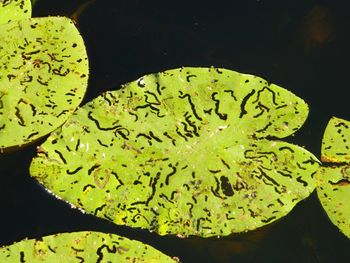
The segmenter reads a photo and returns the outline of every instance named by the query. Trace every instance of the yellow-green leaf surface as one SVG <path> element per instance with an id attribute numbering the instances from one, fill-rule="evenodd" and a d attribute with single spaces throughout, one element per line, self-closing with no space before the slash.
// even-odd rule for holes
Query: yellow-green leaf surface
<path id="1" fill-rule="evenodd" d="M 334 163 L 350 163 L 350 122 L 345 120 L 334 117 L 332 117 L 327 126 L 323 137 L 322 144 L 321 155 L 321 159 L 323 162 Z"/>
<path id="2" fill-rule="evenodd" d="M 0 0 L 0 25 L 3 24 L 7 23 L 11 21 L 19 20 L 31 17 L 31 13 L 32 9 L 30 0 Z"/>
<path id="3" fill-rule="evenodd" d="M 46 18 L 32 18 L 11 22 L 0 26 L 0 149 L 28 143 L 52 131 L 64 122 L 80 103 L 86 90 L 88 75 L 88 64 L 86 50 L 81 36 L 71 20 L 63 17 L 50 17 Z"/>
<path id="4" fill-rule="evenodd" d="M 33 161 L 30 168 L 31 175 L 56 195 L 87 212 L 119 224 L 150 229 L 162 235 L 167 234 L 210 236 L 225 235 L 257 228 L 284 216 L 301 200 L 307 197 L 314 188 L 313 174 L 318 168 L 317 158 L 302 148 L 279 140 L 268 140 L 271 136 L 281 138 L 293 133 L 302 125 L 308 115 L 308 108 L 305 102 L 290 92 L 258 77 L 223 69 L 209 68 L 182 68 L 145 76 L 123 86 L 118 90 L 105 93 L 79 109 L 61 128 L 52 133 L 46 142 L 40 146 L 38 155 Z"/>
<path id="5" fill-rule="evenodd" d="M 349 205 L 350 196 L 350 122 L 345 120 L 333 117 L 329 122 L 325 131 L 322 142 L 322 161 L 326 162 L 328 166 L 322 166 L 316 176 L 317 182 L 317 190 L 318 196 L 323 207 L 331 220 L 346 236 L 350 238 L 350 203 Z"/>
<path id="6" fill-rule="evenodd" d="M 138 241 L 128 239 L 117 235 L 94 232 L 75 232 L 73 233 L 65 233 L 48 236 L 38 239 L 25 240 L 14 244 L 10 246 L 0 248 L 0 262 L 12 263 L 23 262 L 28 262 L 32 263 L 43 262 L 55 263 L 62 262 L 72 263 L 77 262 L 95 263 L 100 262 L 155 262 L 177 262 L 164 254 L 150 246 L 144 244 Z"/>

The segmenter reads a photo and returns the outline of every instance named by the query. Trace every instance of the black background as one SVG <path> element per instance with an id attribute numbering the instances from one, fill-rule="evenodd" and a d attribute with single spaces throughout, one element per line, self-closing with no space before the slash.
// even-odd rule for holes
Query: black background
<path id="1" fill-rule="evenodd" d="M 290 90 L 307 101 L 310 107 L 309 119 L 298 133 L 287 140 L 305 147 L 319 157 L 322 134 L 330 116 L 335 116 L 350 120 L 349 93 L 350 23 L 346 1 L 320 1 L 294 0 L 274 1 L 260 0 L 224 1 L 145 1 L 140 0 L 106 1 L 39 0 L 33 10 L 33 16 L 64 15 L 74 17 L 87 46 L 90 63 L 90 77 L 88 90 L 84 102 L 90 100 L 106 90 L 113 90 L 121 84 L 134 80 L 145 74 L 183 66 L 212 66 L 223 67 L 245 73 L 255 74 Z M 330 222 L 318 201 L 315 193 L 295 207 L 289 215 L 272 224 L 250 233 L 233 235 L 222 238 L 204 238 L 193 237 L 181 239 L 174 236 L 162 237 L 147 231 L 118 226 L 103 220 L 84 214 L 46 193 L 44 189 L 29 177 L 28 168 L 37 144 L 18 151 L 0 156 L 0 200 L 1 204 L 0 245 L 7 245 L 27 237 L 32 238 L 56 233 L 83 230 L 94 230 L 115 233 L 145 242 L 172 256 L 178 256 L 182 262 L 337 262 L 349 255 L 350 241 Z"/>

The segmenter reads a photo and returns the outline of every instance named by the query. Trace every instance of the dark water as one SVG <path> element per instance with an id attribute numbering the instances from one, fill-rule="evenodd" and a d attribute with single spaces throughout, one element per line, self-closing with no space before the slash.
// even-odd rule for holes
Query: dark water
<path id="1" fill-rule="evenodd" d="M 317 1 L 293 0 L 277 1 L 253 0 L 231 1 L 143 1 L 139 0 L 103 1 L 39 0 L 33 11 L 33 16 L 64 15 L 74 17 L 86 43 L 90 59 L 91 74 L 85 102 L 107 90 L 111 90 L 123 83 L 134 80 L 143 74 L 184 66 L 217 66 L 261 76 L 292 91 L 307 101 L 311 109 L 308 121 L 296 135 L 288 140 L 304 146 L 319 157 L 321 139 L 327 120 L 333 115 L 350 120 L 349 90 L 350 32 L 350 23 L 345 1 Z M 301 203 L 286 217 L 253 233 L 234 235 L 219 239 L 160 237 L 147 231 L 135 230 L 125 227 L 116 226 L 103 220 L 84 215 L 46 193 L 42 188 L 30 179 L 28 172 L 29 163 L 35 152 L 35 145 L 18 152 L 0 156 L 0 194 L 1 206 L 0 245 L 5 245 L 27 237 L 31 238 L 61 232 L 84 230 L 95 230 L 115 233 L 143 241 L 172 256 L 177 256 L 184 262 L 338 262 L 349 255 L 350 241 L 331 224 L 321 207 L 315 194 Z"/>

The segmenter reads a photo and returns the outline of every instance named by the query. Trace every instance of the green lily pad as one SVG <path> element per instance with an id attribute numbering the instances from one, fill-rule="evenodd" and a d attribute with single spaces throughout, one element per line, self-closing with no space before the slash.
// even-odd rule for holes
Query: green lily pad
<path id="1" fill-rule="evenodd" d="M 209 68 L 182 68 L 145 76 L 123 86 L 118 90 L 105 93 L 82 107 L 59 129 L 52 133 L 45 143 L 40 146 L 38 156 L 34 158 L 30 168 L 31 175 L 56 195 L 77 207 L 95 215 L 123 225 L 145 228 L 163 235 L 168 234 L 210 236 L 220 236 L 255 229 L 286 215 L 299 201 L 307 197 L 314 188 L 313 176 L 319 165 L 317 159 L 303 148 L 277 140 L 269 140 L 270 137 L 282 138 L 295 132 L 304 122 L 308 113 L 308 108 L 304 101 L 288 91 L 257 77 L 223 69 Z"/>
<path id="2" fill-rule="evenodd" d="M 316 175 L 317 185 L 317 193 L 320 201 L 323 207 L 330 219 L 346 236 L 350 238 L 350 207 L 349 203 L 350 195 L 350 128 L 350 122 L 345 120 L 333 117 L 329 122 L 325 131 L 322 142 L 322 161 L 328 164 L 326 166 L 322 166 Z"/>
<path id="3" fill-rule="evenodd" d="M 0 25 L 3 24 L 7 23 L 11 21 L 19 20 L 31 17 L 31 13 L 32 9 L 31 2 L 30 0 L 2 0 L 4 1 L 0 1 Z"/>
<path id="4" fill-rule="evenodd" d="M 322 140 L 321 157 L 321 161 L 329 163 L 350 163 L 350 150 L 349 152 L 350 146 L 350 122 L 345 120 L 334 117 L 332 117 L 327 126 Z"/>
<path id="5" fill-rule="evenodd" d="M 75 232 L 73 233 L 65 233 L 48 236 L 38 239 L 25 240 L 6 247 L 0 248 L 0 262 L 29 262 L 33 263 L 42 262 L 148 262 L 179 262 L 169 257 L 150 246 L 144 244 L 138 241 L 132 240 L 113 234 L 107 234 L 96 232 Z"/>
<path id="6" fill-rule="evenodd" d="M 47 134 L 62 124 L 81 102 L 87 86 L 88 72 L 88 64 L 86 50 L 81 36 L 71 20 L 63 17 L 50 17 L 46 18 L 32 18 L 11 22 L 0 26 L 0 149 L 26 144 Z"/>

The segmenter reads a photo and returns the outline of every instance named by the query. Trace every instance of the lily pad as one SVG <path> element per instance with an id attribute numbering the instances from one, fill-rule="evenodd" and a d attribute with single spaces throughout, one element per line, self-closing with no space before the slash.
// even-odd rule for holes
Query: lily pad
<path id="1" fill-rule="evenodd" d="M 320 201 L 324 209 L 332 222 L 350 239 L 350 203 L 349 205 L 350 194 L 350 122 L 345 120 L 333 117 L 329 122 L 325 131 L 322 142 L 322 161 L 326 163 L 326 165 L 321 167 L 319 171 L 316 175 L 317 183 L 317 193 Z"/>
<path id="2" fill-rule="evenodd" d="M 88 60 L 83 40 L 71 19 L 60 17 L 49 17 L 47 18 L 30 18 L 11 22 L 0 26 L 0 149 L 29 143 L 49 133 L 62 124 L 81 102 L 87 86 L 88 72 Z"/>
<path id="3" fill-rule="evenodd" d="M 48 236 L 38 239 L 25 240 L 14 244 L 10 246 L 0 248 L 0 262 L 29 262 L 33 263 L 42 262 L 177 262 L 176 260 L 169 257 L 150 246 L 144 244 L 138 241 L 132 240 L 113 234 L 107 234 L 96 232 L 76 232 L 72 233 L 65 233 Z"/>
<path id="4" fill-rule="evenodd" d="M 30 0 L 4 0 L 0 1 L 0 25 L 3 24 L 7 23 L 11 21 L 19 20 L 31 17 L 31 13 L 32 9 L 31 2 Z"/>
<path id="5" fill-rule="evenodd" d="M 327 126 L 322 140 L 321 159 L 323 162 L 330 163 L 350 163 L 350 122 L 336 117 L 332 117 Z"/>
<path id="6" fill-rule="evenodd" d="M 63 126 L 51 134 L 47 141 L 39 147 L 38 156 L 32 160 L 30 174 L 56 195 L 73 205 L 99 217 L 105 218 L 118 224 L 150 229 L 162 235 L 166 234 L 210 236 L 220 236 L 255 229 L 276 220 L 285 215 L 301 200 L 307 197 L 314 188 L 313 176 L 319 165 L 317 159 L 303 148 L 277 140 L 268 140 L 272 137 L 282 138 L 295 132 L 304 122 L 308 113 L 308 108 L 304 101 L 288 91 L 258 77 L 218 68 L 182 68 L 145 76 L 123 86 L 118 90 L 104 93 L 75 112 Z"/>

